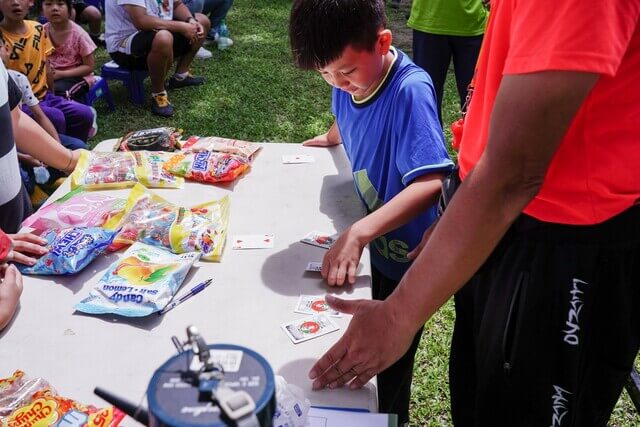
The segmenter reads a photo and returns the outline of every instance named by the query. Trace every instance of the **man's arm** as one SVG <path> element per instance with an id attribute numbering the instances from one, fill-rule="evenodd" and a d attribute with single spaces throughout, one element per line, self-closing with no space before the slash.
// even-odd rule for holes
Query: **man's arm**
<path id="1" fill-rule="evenodd" d="M 64 147 L 47 133 L 27 115 L 21 111 L 20 107 L 15 107 L 11 112 L 12 123 L 15 141 L 17 148 L 21 151 L 32 156 L 48 165 L 64 172 L 70 172 L 75 168 L 79 155 L 80 150 L 72 151 Z"/>
<path id="2" fill-rule="evenodd" d="M 405 353 L 417 329 L 473 275 L 490 254 L 509 227 L 539 190 L 551 159 L 577 111 L 597 80 L 599 75 L 577 72 L 549 71 L 520 75 L 508 75 L 503 78 L 496 99 L 491 119 L 488 144 L 481 158 L 461 185 L 424 248 L 395 291 L 386 301 L 343 301 L 328 296 L 329 304 L 354 316 L 344 336 L 315 364 L 310 373 L 314 388 L 338 386 L 353 379 L 350 388 L 359 388 Z M 375 340 L 366 331 L 376 330 Z"/>
<path id="3" fill-rule="evenodd" d="M 381 207 L 358 221 L 345 231 L 326 253 L 324 258 L 321 274 L 327 281 L 329 285 L 342 285 L 347 278 L 350 284 L 355 283 L 357 269 L 362 251 L 367 244 L 376 238 L 407 223 L 431 207 L 437 200 L 440 193 L 443 175 L 439 173 L 430 173 L 418 177 L 408 186 Z"/>
<path id="4" fill-rule="evenodd" d="M 340 136 L 337 123 L 334 119 L 334 122 L 327 132 L 305 141 L 303 143 L 304 146 L 330 146 L 337 145 L 341 144 Z"/>
<path id="5" fill-rule="evenodd" d="M 165 20 L 158 17 L 147 14 L 144 7 L 126 4 L 124 8 L 130 16 L 133 23 L 136 28 L 141 31 L 166 30 L 176 33 L 180 33 L 190 40 L 195 39 L 197 31 L 195 27 L 189 23 L 172 20 Z"/>

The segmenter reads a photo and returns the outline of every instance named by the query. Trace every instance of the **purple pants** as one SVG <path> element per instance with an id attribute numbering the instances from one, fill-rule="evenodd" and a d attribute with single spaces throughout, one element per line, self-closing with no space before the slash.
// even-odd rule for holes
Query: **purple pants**
<path id="1" fill-rule="evenodd" d="M 63 134 L 77 138 L 85 142 L 87 141 L 89 132 L 93 123 L 93 113 L 89 106 L 74 101 L 70 101 L 60 96 L 55 95 L 51 92 L 47 92 L 44 98 L 39 104 L 44 113 L 49 119 L 59 134 Z M 23 105 L 22 109 L 27 114 L 33 117 L 27 106 Z"/>

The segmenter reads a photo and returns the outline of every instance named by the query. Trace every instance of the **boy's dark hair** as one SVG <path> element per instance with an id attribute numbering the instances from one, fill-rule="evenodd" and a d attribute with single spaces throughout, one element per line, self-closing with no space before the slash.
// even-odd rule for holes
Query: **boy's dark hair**
<path id="1" fill-rule="evenodd" d="M 386 26 L 386 20 L 384 0 L 294 0 L 291 12 L 289 26 L 289 38 L 294 60 L 297 67 L 307 70 L 322 68 L 340 57 L 346 47 L 350 45 L 356 50 L 372 50 L 376 42 L 379 30 Z"/>

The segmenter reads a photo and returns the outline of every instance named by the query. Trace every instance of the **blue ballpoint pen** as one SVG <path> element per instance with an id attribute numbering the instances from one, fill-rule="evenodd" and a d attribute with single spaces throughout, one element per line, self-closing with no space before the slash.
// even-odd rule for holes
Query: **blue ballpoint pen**
<path id="1" fill-rule="evenodd" d="M 197 294 L 203 290 L 212 283 L 212 279 L 209 279 L 200 283 L 194 287 L 187 293 L 180 297 L 176 300 L 171 302 L 160 311 L 159 310 L 158 315 L 162 315 L 169 311 L 188 299 Z"/>

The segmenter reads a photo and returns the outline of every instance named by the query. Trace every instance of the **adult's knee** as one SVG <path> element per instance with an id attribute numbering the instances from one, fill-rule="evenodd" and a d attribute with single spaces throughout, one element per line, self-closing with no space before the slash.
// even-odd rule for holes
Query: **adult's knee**
<path id="1" fill-rule="evenodd" d="M 82 19 L 87 21 L 90 22 L 97 21 L 101 21 L 102 17 L 100 10 L 93 6 L 89 6 L 85 8 L 85 9 L 82 13 Z"/>
<path id="2" fill-rule="evenodd" d="M 162 55 L 171 56 L 173 51 L 173 44 L 174 36 L 170 31 L 166 30 L 158 30 L 153 39 L 151 49 L 151 53 L 161 54 Z"/>
<path id="3" fill-rule="evenodd" d="M 209 31 L 211 27 L 211 23 L 208 17 L 205 15 L 201 13 L 196 13 L 195 16 L 196 20 L 203 26 L 205 34 Z"/>

